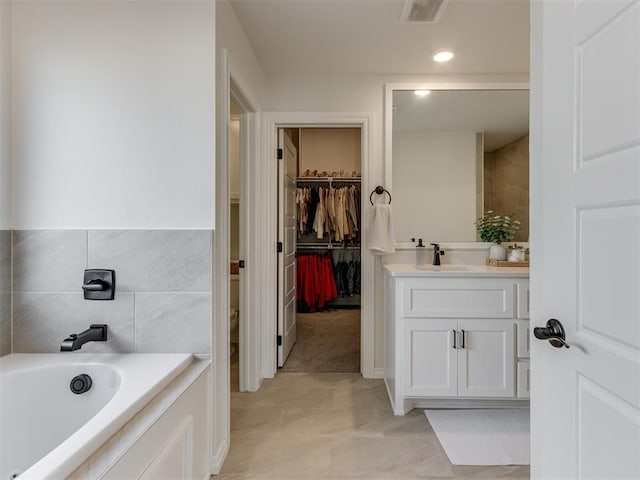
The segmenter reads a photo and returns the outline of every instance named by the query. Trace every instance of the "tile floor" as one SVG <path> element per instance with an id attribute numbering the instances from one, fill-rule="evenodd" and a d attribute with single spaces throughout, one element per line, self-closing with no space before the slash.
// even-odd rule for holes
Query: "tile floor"
<path id="1" fill-rule="evenodd" d="M 214 480 L 293 479 L 303 480 L 324 479 L 394 479 L 403 480 L 437 478 L 468 479 L 529 479 L 529 467 L 517 466 L 488 467 L 458 466 L 451 465 L 421 410 L 415 410 L 402 418 L 392 415 L 383 381 L 364 379 L 357 373 L 278 373 L 274 379 L 265 380 L 259 392 L 251 393 L 237 392 L 237 362 L 232 365 L 231 422 L 231 448 L 220 475 L 211 478 Z"/>

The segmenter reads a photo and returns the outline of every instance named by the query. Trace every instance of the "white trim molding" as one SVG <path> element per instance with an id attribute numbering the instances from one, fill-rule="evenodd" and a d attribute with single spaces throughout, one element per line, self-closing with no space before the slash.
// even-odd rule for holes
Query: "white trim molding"
<path id="1" fill-rule="evenodd" d="M 228 453 L 230 446 L 228 437 L 224 442 L 219 445 L 218 448 L 211 458 L 210 463 L 210 472 L 212 475 L 216 475 L 220 473 L 224 462 Z"/>
<path id="2" fill-rule="evenodd" d="M 213 474 L 218 473 L 230 447 L 230 376 L 229 325 L 230 303 L 229 293 L 230 263 L 229 232 L 230 228 L 229 159 L 229 134 L 230 100 L 231 94 L 245 111 L 241 116 L 241 166 L 240 170 L 241 246 L 240 253 L 249 267 L 245 269 L 240 278 L 240 345 L 240 390 L 257 390 L 259 386 L 259 350 L 244 347 L 253 343 L 259 346 L 259 332 L 253 326 L 252 319 L 260 315 L 259 303 L 252 300 L 260 290 L 259 269 L 251 267 L 257 257 L 256 250 L 262 243 L 257 232 L 254 205 L 262 203 L 260 193 L 254 184 L 261 183 L 251 176 L 251 167 L 260 164 L 257 160 L 260 150 L 259 111 L 252 95 L 245 90 L 236 78 L 226 49 L 221 49 L 218 61 L 217 92 L 215 181 L 215 223 L 213 253 L 212 326 L 213 364 L 211 370 L 212 403 L 210 413 L 211 470 Z"/>
<path id="3" fill-rule="evenodd" d="M 277 276 L 276 246 L 277 238 L 277 197 L 276 130 L 280 127 L 352 127 L 361 127 L 362 188 L 362 205 L 367 205 L 369 190 L 379 183 L 380 178 L 372 179 L 370 173 L 371 159 L 374 153 L 374 117 L 371 113 L 353 112 L 269 112 L 263 114 L 262 132 L 263 136 L 263 148 L 262 169 L 259 173 L 262 180 L 262 214 L 256 217 L 261 219 L 261 230 L 264 249 L 259 263 L 263 270 L 262 299 L 261 297 L 262 315 L 260 321 L 262 344 L 262 378 L 272 378 L 276 372 L 277 349 L 276 345 L 277 303 L 277 290 L 275 280 Z M 362 270 L 361 316 L 362 320 L 361 337 L 361 373 L 368 378 L 374 378 L 375 344 L 374 285 L 374 257 L 365 247 L 369 212 L 367 208 L 362 208 L 361 266 Z"/>

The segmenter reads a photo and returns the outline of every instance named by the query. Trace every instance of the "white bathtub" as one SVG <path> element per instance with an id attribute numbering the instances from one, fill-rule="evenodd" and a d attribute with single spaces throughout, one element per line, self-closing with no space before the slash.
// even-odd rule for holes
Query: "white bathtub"
<path id="1" fill-rule="evenodd" d="M 192 356 L 187 354 L 85 354 L 76 352 L 53 354 L 14 354 L 0 358 L 0 480 L 7 480 L 19 474 L 21 479 L 62 478 L 72 471 L 115 433 L 192 361 Z M 80 374 L 90 374 L 93 387 L 85 393 L 73 394 L 70 388 L 71 379 Z"/>

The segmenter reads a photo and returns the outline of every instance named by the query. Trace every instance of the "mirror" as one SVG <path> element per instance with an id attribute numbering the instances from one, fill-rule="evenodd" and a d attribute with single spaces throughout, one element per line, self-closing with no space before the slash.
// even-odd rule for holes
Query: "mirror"
<path id="1" fill-rule="evenodd" d="M 478 242 L 474 221 L 487 210 L 493 210 L 497 214 L 514 214 L 522 223 L 514 241 L 528 242 L 529 230 L 529 91 L 525 88 L 466 88 L 426 89 L 429 93 L 418 95 L 418 86 L 400 88 L 389 86 L 387 92 L 387 143 L 387 171 L 392 173 L 386 177 L 392 188 L 395 232 L 397 243 L 408 242 L 412 238 L 422 238 L 427 241 L 450 242 Z"/>

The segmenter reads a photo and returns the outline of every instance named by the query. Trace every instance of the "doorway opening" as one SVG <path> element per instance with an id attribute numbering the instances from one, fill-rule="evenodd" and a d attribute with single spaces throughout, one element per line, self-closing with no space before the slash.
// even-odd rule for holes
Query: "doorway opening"
<path id="1" fill-rule="evenodd" d="M 278 128 L 279 167 L 278 184 L 278 303 L 277 368 L 282 372 L 361 372 L 361 263 L 360 252 L 362 235 L 361 209 L 362 135 L 361 128 L 333 126 L 296 127 Z"/>
<path id="2" fill-rule="evenodd" d="M 228 171 L 229 193 L 228 197 L 229 219 L 229 247 L 230 269 L 228 288 L 229 294 L 229 329 L 230 373 L 231 391 L 240 391 L 240 321 L 241 313 L 240 304 L 241 282 L 240 271 L 241 251 L 244 247 L 241 243 L 241 215 L 244 205 L 241 205 L 241 192 L 242 188 L 241 179 L 242 162 L 241 153 L 241 133 L 242 126 L 241 115 L 245 113 L 241 105 L 236 99 L 232 90 L 230 96 L 229 137 L 228 157 L 229 165 Z"/>

